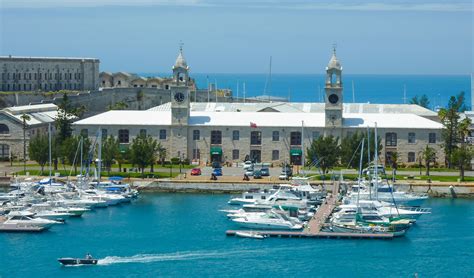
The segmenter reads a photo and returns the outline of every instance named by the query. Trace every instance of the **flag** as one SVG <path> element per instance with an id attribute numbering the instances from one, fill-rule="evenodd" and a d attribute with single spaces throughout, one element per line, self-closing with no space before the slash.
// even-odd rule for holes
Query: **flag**
<path id="1" fill-rule="evenodd" d="M 257 124 L 252 122 L 250 122 L 250 127 L 253 128 L 257 128 Z"/>

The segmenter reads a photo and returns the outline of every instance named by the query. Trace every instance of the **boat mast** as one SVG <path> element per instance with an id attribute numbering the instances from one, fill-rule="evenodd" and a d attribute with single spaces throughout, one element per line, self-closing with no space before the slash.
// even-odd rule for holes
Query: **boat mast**
<path id="1" fill-rule="evenodd" d="M 352 93 L 353 103 L 355 103 L 355 91 L 354 86 L 354 82 L 352 79 Z"/>
<path id="2" fill-rule="evenodd" d="M 102 163 L 101 159 L 102 145 L 102 131 L 100 127 L 99 128 L 98 137 L 99 135 L 98 142 L 98 184 L 100 183 L 101 177 L 101 169 Z"/>
<path id="3" fill-rule="evenodd" d="M 243 86 L 243 103 L 245 103 L 246 95 L 246 84 L 244 81 Z"/>
<path id="4" fill-rule="evenodd" d="M 378 199 L 378 151 L 377 132 L 377 122 L 375 122 L 374 137 L 375 147 L 374 160 L 375 168 L 374 172 L 375 176 L 375 193 L 377 201 Z"/>
<path id="5" fill-rule="evenodd" d="M 358 181 L 358 185 L 357 202 L 357 208 L 359 211 L 359 200 L 360 192 L 361 186 L 360 188 L 361 182 L 362 171 L 363 163 L 363 159 L 364 153 L 363 155 L 364 149 L 365 138 L 362 138 L 362 143 L 360 159 L 359 168 Z"/>
<path id="6" fill-rule="evenodd" d="M 49 147 L 48 151 L 49 169 L 49 182 L 51 186 L 52 169 L 52 158 L 51 141 L 51 123 L 48 123 L 48 141 Z"/>
<path id="7" fill-rule="evenodd" d="M 80 175 L 82 179 L 83 173 L 83 138 L 81 135 L 80 142 L 80 168 L 81 170 Z"/>
<path id="8" fill-rule="evenodd" d="M 367 163 L 369 171 L 368 175 L 369 177 L 369 199 L 373 199 L 371 197 L 371 181 L 370 164 L 371 160 L 370 147 L 370 128 L 371 127 L 367 126 L 367 133 L 368 141 L 367 139 L 368 145 L 368 152 L 367 157 L 368 161 Z"/>
<path id="9" fill-rule="evenodd" d="M 301 158 L 302 170 L 304 176 L 304 168 L 305 164 L 304 153 L 304 122 L 302 119 L 301 134 L 301 152 L 302 150 Z"/>
<path id="10" fill-rule="evenodd" d="M 269 73 L 266 80 L 263 95 L 265 96 L 267 93 L 267 86 L 268 88 L 268 92 L 272 91 L 271 90 L 271 82 L 272 60 L 272 56 L 270 56 L 269 71 Z M 270 97 L 269 95 L 268 97 Z"/>

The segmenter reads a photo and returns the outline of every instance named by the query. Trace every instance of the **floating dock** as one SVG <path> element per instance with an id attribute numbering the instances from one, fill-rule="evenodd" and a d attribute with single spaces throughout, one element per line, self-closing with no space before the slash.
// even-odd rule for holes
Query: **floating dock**
<path id="1" fill-rule="evenodd" d="M 338 200 L 339 182 L 334 182 L 332 191 L 328 196 L 325 201 L 320 207 L 315 214 L 309 221 L 307 227 L 302 231 L 254 231 L 264 236 L 269 237 L 299 238 L 324 238 L 341 239 L 345 238 L 348 239 L 392 239 L 396 236 L 392 233 L 375 234 L 373 233 L 347 233 L 325 232 L 321 232 L 321 229 L 324 225 L 336 206 Z M 237 232 L 249 232 L 242 230 L 230 230 L 226 231 L 226 236 L 235 236 Z"/>

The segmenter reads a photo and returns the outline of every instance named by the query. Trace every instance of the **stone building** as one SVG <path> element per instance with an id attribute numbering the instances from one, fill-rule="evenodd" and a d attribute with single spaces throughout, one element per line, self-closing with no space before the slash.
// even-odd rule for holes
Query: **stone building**
<path id="1" fill-rule="evenodd" d="M 0 91 L 47 91 L 70 90 L 94 90 L 98 89 L 99 81 L 99 60 L 92 58 L 64 58 L 42 57 L 0 56 L 0 66 L 1 76 Z"/>
<path id="2" fill-rule="evenodd" d="M 30 118 L 25 121 L 26 125 L 25 131 L 26 147 L 26 152 L 28 152 L 28 145 L 30 138 L 38 134 L 47 134 L 48 130 L 48 124 L 51 124 L 52 131 L 54 131 L 54 120 L 57 116 L 57 106 L 53 104 L 38 104 L 36 105 L 31 105 L 11 107 L 0 110 L 0 161 L 7 160 L 12 156 L 13 157 L 23 158 L 23 138 L 24 125 L 22 116 L 26 115 Z"/>
<path id="3" fill-rule="evenodd" d="M 285 161 L 298 165 L 304 162 L 304 152 L 313 140 L 320 136 L 333 135 L 341 138 L 358 131 L 366 132 L 367 127 L 376 127 L 383 144 L 381 160 L 388 161 L 393 153 L 397 152 L 399 162 L 411 164 L 417 162 L 420 151 L 429 145 L 437 151 L 439 163 L 445 161 L 440 146 L 442 124 L 431 119 L 433 114 L 428 110 L 411 105 L 359 104 L 343 104 L 342 66 L 334 52 L 326 69 L 327 77 L 325 89 L 326 93 L 325 104 L 305 103 L 260 103 L 256 104 L 240 103 L 191 103 L 190 90 L 186 85 L 188 65 L 178 57 L 174 70 L 173 83 L 170 87 L 172 98 L 170 103 L 144 111 L 111 111 L 78 121 L 74 123 L 75 133 L 94 135 L 99 128 L 103 134 L 117 136 L 122 146 L 128 146 L 137 135 L 146 134 L 153 137 L 167 149 L 168 158 L 175 157 L 187 158 L 201 164 L 213 161 L 230 162 L 240 162 L 248 158 L 278 164 Z"/>
<path id="4" fill-rule="evenodd" d="M 143 77 L 136 74 L 123 72 L 109 73 L 111 72 L 102 72 L 99 74 L 100 82 L 100 87 L 104 89 L 119 88 L 155 88 L 165 90 L 169 90 L 176 82 L 178 78 L 180 82 L 184 82 L 186 86 L 190 86 L 192 91 L 196 91 L 195 81 L 189 77 L 189 68 L 184 57 L 182 48 L 180 48 L 179 54 L 173 67 L 172 66 L 173 73 L 173 77 L 160 77 L 156 76 L 152 77 Z"/>

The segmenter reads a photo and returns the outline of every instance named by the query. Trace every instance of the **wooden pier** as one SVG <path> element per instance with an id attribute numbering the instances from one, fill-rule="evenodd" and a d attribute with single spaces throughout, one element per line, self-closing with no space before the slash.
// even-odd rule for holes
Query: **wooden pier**
<path id="1" fill-rule="evenodd" d="M 343 239 L 392 239 L 395 237 L 393 233 L 376 234 L 372 233 L 346 233 L 326 232 L 322 232 L 321 229 L 324 225 L 336 206 L 339 196 L 339 182 L 335 182 L 333 185 L 332 191 L 328 196 L 323 204 L 319 208 L 313 217 L 309 221 L 307 227 L 302 231 L 254 231 L 260 234 L 267 237 L 296 238 L 320 238 Z M 241 230 L 230 230 L 226 231 L 226 236 L 236 236 L 236 232 L 248 232 Z"/>

